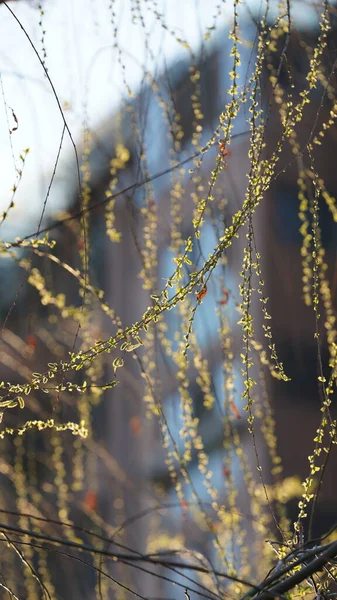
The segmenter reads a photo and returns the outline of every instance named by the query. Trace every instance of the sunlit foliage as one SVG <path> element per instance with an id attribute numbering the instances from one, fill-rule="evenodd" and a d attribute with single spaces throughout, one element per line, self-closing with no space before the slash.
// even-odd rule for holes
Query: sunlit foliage
<path id="1" fill-rule="evenodd" d="M 127 51 L 119 42 L 115 2 L 106 2 L 110 22 L 112 59 L 124 84 L 119 109 L 98 129 L 84 117 L 82 139 L 73 138 L 68 116 L 72 107 L 60 100 L 49 69 L 47 2 L 34 6 L 40 43 L 33 43 L 15 2 L 2 2 L 0 12 L 16 20 L 18 41 L 25 39 L 63 118 L 61 140 L 36 231 L 19 237 L 7 235 L 15 225 L 18 191 L 25 187 L 25 168 L 31 154 L 29 147 L 17 152 L 12 142 L 21 122 L 0 78 L 7 132 L 16 175 L 1 215 L 1 259 L 13 272 L 17 287 L 9 305 L 2 308 L 0 408 L 1 597 L 33 599 L 40 598 L 181 597 L 233 598 L 332 597 L 336 573 L 333 521 L 327 541 L 312 540 L 317 505 L 328 461 L 335 449 L 337 424 L 333 408 L 337 372 L 336 281 L 321 225 L 321 208 L 326 205 L 332 223 L 337 221 L 337 210 L 332 181 L 323 166 L 327 156 L 336 150 L 336 8 L 332 2 L 317 0 L 310 33 L 295 21 L 296 0 L 265 0 L 257 10 L 249 1 L 234 0 L 229 14 L 226 2 L 219 2 L 206 24 L 200 19 L 202 45 L 197 51 L 182 30 L 168 22 L 162 3 L 155 0 L 126 2 L 129 22 L 142 34 L 150 64 L 157 61 L 150 37 L 157 27 L 183 52 L 183 62 L 155 69 L 143 65 L 143 78 L 137 94 L 128 82 Z M 301 308 L 308 311 L 306 334 L 315 342 L 318 368 L 315 395 L 320 403 L 306 473 L 290 476 L 284 472 L 278 448 L 277 415 L 270 381 L 276 380 L 286 397 L 291 378 L 273 327 L 274 316 L 269 297 L 274 282 L 265 263 L 272 251 L 265 237 L 276 185 L 291 171 L 296 181 L 298 232 L 302 243 L 293 249 L 301 266 Z M 64 139 L 70 140 L 69 159 L 73 177 L 66 211 L 44 219 L 50 191 L 56 185 Z M 322 346 L 328 349 L 327 365 L 322 356 Z M 296 502 L 296 516 L 287 509 Z M 91 94 L 84 101 L 86 115 Z"/>

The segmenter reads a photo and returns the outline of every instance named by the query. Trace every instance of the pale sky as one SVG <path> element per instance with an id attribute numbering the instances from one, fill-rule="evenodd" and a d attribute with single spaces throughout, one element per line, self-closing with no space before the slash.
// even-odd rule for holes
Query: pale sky
<path id="1" fill-rule="evenodd" d="M 165 61 L 168 66 L 181 57 L 188 58 L 188 51 L 161 27 L 154 14 L 155 10 L 164 14 L 165 22 L 196 51 L 207 29 L 213 25 L 218 5 L 223 7 L 222 16 L 217 18 L 217 31 L 225 30 L 232 12 L 232 1 L 210 0 L 140 0 L 143 22 L 138 18 L 133 21 L 131 8 L 138 4 L 135 0 L 46 0 L 41 2 L 46 12 L 39 27 L 40 13 L 37 0 L 19 0 L 8 4 L 30 36 L 43 59 L 42 30 L 45 30 L 46 66 L 65 114 L 66 120 L 76 144 L 80 145 L 84 120 L 94 129 L 115 112 L 127 93 L 118 52 L 113 47 L 113 30 L 117 27 L 127 86 L 136 94 L 144 72 L 144 64 L 149 71 L 160 70 Z M 3 235 L 10 238 L 36 228 L 44 201 L 57 154 L 62 132 L 62 119 L 54 96 L 37 58 L 23 31 L 3 4 L 0 8 L 1 51 L 0 56 L 1 86 L 0 91 L 0 155 L 1 159 L 0 210 L 7 208 L 11 199 L 11 190 L 17 179 L 15 167 L 20 168 L 20 154 L 26 148 L 30 149 L 15 198 L 15 208 L 10 211 L 7 227 L 3 227 Z M 73 173 L 73 151 L 66 133 L 55 181 L 48 202 L 46 215 L 67 205 Z M 303 18 L 312 19 L 308 4 L 299 2 L 299 12 Z M 264 0 L 252 0 L 249 7 L 264 7 Z M 146 48 L 143 25 L 150 34 L 149 48 Z M 10 136 L 8 128 L 14 129 L 16 116 L 18 128 Z M 114 18 L 109 4 L 113 6 Z"/>

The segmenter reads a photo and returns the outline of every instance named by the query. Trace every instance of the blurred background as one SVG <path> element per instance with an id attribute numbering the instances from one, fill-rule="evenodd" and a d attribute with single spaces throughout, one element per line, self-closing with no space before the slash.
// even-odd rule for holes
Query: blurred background
<path id="1" fill-rule="evenodd" d="M 250 570 L 250 552 L 272 531 L 277 538 L 276 521 L 290 531 L 298 513 L 298 502 L 322 411 L 325 391 L 317 378 L 328 377 L 335 353 L 336 257 L 335 159 L 336 153 L 335 102 L 336 8 L 330 2 L 326 46 L 319 57 L 318 82 L 310 91 L 310 102 L 290 135 L 284 135 L 284 116 L 302 98 L 322 32 L 323 3 L 291 1 L 291 20 L 285 3 L 275 1 L 234 3 L 239 25 L 233 24 L 233 4 L 200 0 L 76 1 L 26 2 L 17 0 L 1 6 L 1 188 L 1 379 L 22 386 L 36 372 L 45 372 L 49 364 L 69 360 L 69 352 L 84 351 L 140 320 L 175 272 L 174 258 L 181 254 L 189 237 L 195 241 L 182 277 L 184 284 L 210 257 L 245 198 L 252 161 L 252 105 L 258 103 L 257 127 L 264 122 L 263 142 L 257 162 L 276 159 L 273 177 L 243 234 L 223 254 L 199 295 L 189 342 L 193 356 L 185 366 L 180 359 L 195 297 L 167 312 L 132 351 L 100 353 L 85 371 L 72 376 L 73 391 L 59 375 L 57 388 L 29 392 L 24 410 L 3 408 L 2 427 L 19 428 L 29 419 L 86 423 L 90 439 L 31 430 L 23 436 L 4 437 L 0 462 L 1 506 L 8 524 L 91 545 L 95 533 L 103 548 L 135 555 L 173 551 L 188 560 L 231 571 L 258 574 L 258 565 Z M 44 578 L 53 598 L 115 597 L 130 592 L 60 554 L 51 556 L 30 545 L 26 559 Z M 258 293 L 250 300 L 256 334 L 252 342 L 255 430 L 249 433 L 243 395 L 242 332 L 238 324 L 242 264 L 249 228 L 253 228 L 256 268 L 252 285 L 268 303 L 274 337 L 269 339 Z M 136 572 L 127 561 L 111 567 L 95 559 L 92 564 L 148 598 L 169 598 L 189 585 L 180 571 L 167 574 L 163 566 Z M 335 447 L 327 442 L 331 452 L 321 468 L 324 478 L 303 531 L 314 537 L 326 532 L 336 521 Z M 305 236 L 317 225 L 324 249 L 319 284 L 324 316 L 317 324 L 306 277 L 313 264 L 307 256 L 313 242 Z M 19 593 L 30 600 L 44 595 L 35 580 L 24 569 L 14 579 Z M 192 594 L 215 596 L 226 584 L 195 577 Z M 201 199 L 210 197 L 199 239 L 195 235 L 195 219 Z M 6 579 L 12 578 L 20 560 L 8 552 L 2 564 Z M 259 36 L 265 27 L 268 40 L 256 87 Z M 313 164 L 319 181 L 319 225 L 315 224 L 315 200 Z M 233 26 L 238 34 L 240 59 L 233 70 Z M 230 120 L 226 109 L 237 96 L 238 111 Z M 48 233 L 52 246 L 30 243 Z M 210 183 L 215 168 L 221 171 L 215 187 Z M 280 362 L 291 381 L 282 381 Z M 221 140 L 225 137 L 226 154 L 221 155 Z M 302 149 L 313 144 L 309 159 Z M 174 281 L 167 298 L 177 292 Z M 233 97 L 233 78 L 239 88 Z"/>

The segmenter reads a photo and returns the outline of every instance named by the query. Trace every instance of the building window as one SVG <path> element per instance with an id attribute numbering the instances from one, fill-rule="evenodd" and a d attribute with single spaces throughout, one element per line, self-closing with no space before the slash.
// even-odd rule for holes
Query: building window
<path id="1" fill-rule="evenodd" d="M 299 208 L 298 187 L 290 185 L 285 185 L 275 190 L 275 196 L 274 227 L 276 231 L 278 240 L 284 244 L 290 244 L 301 245 L 303 239 L 300 230 L 302 223 L 298 215 Z M 319 225 L 321 232 L 321 238 L 323 247 L 328 250 L 332 250 L 336 248 L 336 226 L 331 213 L 323 197 L 319 198 Z M 312 233 L 312 224 L 313 222 L 312 215 L 309 211 L 308 215 L 309 223 L 309 233 Z"/>
<path id="2" fill-rule="evenodd" d="M 235 452 L 229 456 L 224 445 L 224 421 L 228 419 L 230 410 L 225 402 L 226 395 L 223 363 L 224 359 L 224 352 L 219 346 L 219 306 L 223 310 L 232 330 L 233 342 L 237 334 L 235 328 L 238 317 L 233 300 L 238 282 L 227 266 L 218 265 L 207 284 L 208 290 L 196 312 L 193 328 L 202 358 L 207 360 L 211 393 L 214 401 L 211 406 L 205 406 L 205 395 L 198 379 L 200 373 L 192 360 L 188 367 L 188 395 L 192 402 L 193 417 L 198 419 L 197 432 L 202 441 L 203 447 L 209 459 L 207 468 L 212 472 L 210 485 L 220 491 L 219 495 L 220 501 L 225 501 L 226 489 L 224 472 L 226 459 L 230 461 L 230 469 L 233 479 L 242 482 L 242 475 L 238 458 Z M 176 366 L 173 358 L 169 364 L 172 371 L 171 381 L 175 381 L 176 388 L 162 396 L 162 410 L 172 439 L 181 458 L 186 448 L 185 444 L 184 425 L 183 404 L 175 375 Z M 185 481 L 176 462 L 177 473 L 186 502 L 193 502 L 193 491 L 205 507 L 210 507 L 212 498 L 205 483 L 205 474 L 199 470 L 200 457 L 192 442 L 191 454 L 187 468 L 191 483 Z M 211 221 L 207 220 L 202 228 L 200 240 L 195 245 L 189 256 L 192 264 L 189 268 L 193 271 L 199 269 L 213 251 L 218 241 L 218 236 Z M 164 461 L 164 454 L 156 454 L 150 476 L 165 492 L 165 503 L 172 504 L 177 503 L 176 492 Z M 201 551 L 205 555 L 215 559 L 211 532 L 204 533 L 201 541 L 199 528 L 194 524 L 192 529 L 188 531 L 189 543 L 194 550 Z M 159 287 L 163 287 L 174 271 L 173 255 L 168 247 L 163 247 L 159 262 Z M 233 365 L 234 384 L 233 397 L 236 409 L 242 417 L 244 403 L 241 399 L 243 388 L 240 359 Z M 175 335 L 180 325 L 180 315 L 173 310 L 166 313 L 167 337 L 171 342 L 173 351 L 179 350 Z M 182 509 L 178 502 L 177 508 L 172 510 L 169 528 L 174 534 L 180 531 L 174 528 L 181 518 Z M 243 435 L 245 419 L 233 418 L 230 414 L 231 427 L 240 431 L 239 435 Z M 225 307 L 220 305 L 223 281 L 229 291 L 229 299 Z M 185 231 L 184 238 L 188 237 L 191 232 Z M 169 294 L 174 296 L 174 289 L 169 289 Z"/>

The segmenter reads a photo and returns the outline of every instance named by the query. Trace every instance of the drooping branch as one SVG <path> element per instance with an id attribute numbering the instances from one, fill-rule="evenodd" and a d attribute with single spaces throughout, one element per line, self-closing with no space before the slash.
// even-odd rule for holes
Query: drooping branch
<path id="1" fill-rule="evenodd" d="M 253 588 L 257 588 L 254 584 L 242 579 L 221 571 L 214 571 L 203 566 L 193 565 L 183 562 L 173 561 L 165 559 L 157 559 L 152 555 L 143 555 L 135 552 L 130 554 L 115 552 L 98 548 L 88 544 L 83 544 L 66 539 L 59 538 L 51 536 L 47 536 L 33 531 L 1 523 L 0 524 L 0 531 L 8 532 L 19 535 L 25 535 L 33 539 L 37 539 L 48 543 L 71 547 L 75 549 L 93 554 L 104 556 L 116 560 L 114 561 L 146 562 L 156 565 L 161 566 L 175 567 L 182 568 L 202 573 L 210 573 Z"/>
<path id="2" fill-rule="evenodd" d="M 277 583 L 268 590 L 261 593 L 255 596 L 255 600 L 267 600 L 271 598 L 288 592 L 304 581 L 323 569 L 331 560 L 337 556 L 337 542 L 333 542 L 322 548 L 311 549 L 304 553 L 302 557 L 297 561 L 278 573 L 278 578 L 282 580 Z M 303 568 L 285 579 L 281 579 L 287 571 L 294 569 L 299 564 L 304 564 Z M 312 557 L 313 553 L 316 557 L 308 564 L 305 563 Z M 264 585 L 267 584 L 265 580 Z"/>

